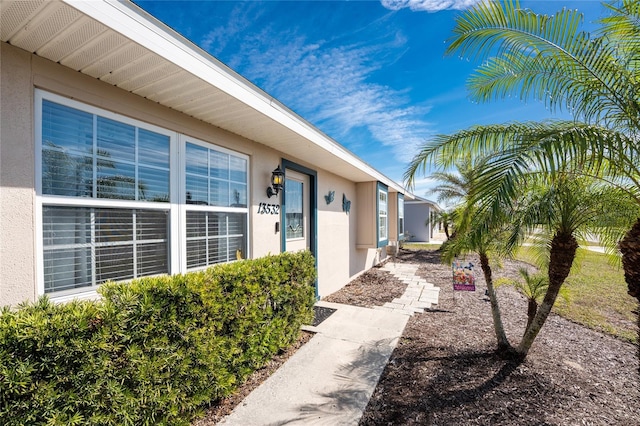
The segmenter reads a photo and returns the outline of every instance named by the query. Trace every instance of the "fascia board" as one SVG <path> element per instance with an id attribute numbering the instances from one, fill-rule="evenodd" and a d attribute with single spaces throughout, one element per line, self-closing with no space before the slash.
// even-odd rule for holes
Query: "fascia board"
<path id="1" fill-rule="evenodd" d="M 443 210 L 437 203 L 429 200 L 417 198 L 409 201 L 405 201 L 405 204 L 415 205 L 420 204 L 426 204 L 432 207 L 437 210 Z"/>

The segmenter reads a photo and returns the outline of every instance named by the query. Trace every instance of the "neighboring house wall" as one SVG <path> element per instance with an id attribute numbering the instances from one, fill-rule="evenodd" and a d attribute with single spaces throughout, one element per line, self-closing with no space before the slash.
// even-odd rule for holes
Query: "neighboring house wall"
<path id="1" fill-rule="evenodd" d="M 421 202 L 405 202 L 405 220 L 406 224 L 405 229 L 405 235 L 410 235 L 409 241 L 429 242 L 431 238 L 430 215 L 431 209 L 429 204 Z"/>
<path id="2" fill-rule="evenodd" d="M 27 300 L 34 300 L 43 292 L 42 265 L 42 208 L 36 196 L 36 177 L 41 174 L 36 169 L 35 129 L 34 92 L 38 89 L 138 121 L 190 138 L 248 156 L 248 236 L 246 257 L 257 257 L 281 252 L 281 237 L 275 230 L 280 215 L 258 214 L 259 203 L 279 203 L 280 197 L 268 199 L 265 192 L 270 180 L 272 170 L 284 159 L 295 162 L 315 171 L 318 179 L 317 206 L 317 223 L 318 295 L 324 296 L 341 288 L 352 278 L 380 261 L 383 256 L 373 240 L 364 247 L 357 248 L 358 228 L 360 214 L 365 214 L 369 224 L 375 229 L 376 182 L 358 184 L 323 170 L 314 169 L 314 165 L 205 123 L 62 66 L 4 43 L 0 43 L 1 105 L 2 129 L 0 151 L 0 305 L 14 304 Z M 360 203 L 360 185 L 368 187 L 371 198 Z M 342 210 L 342 194 L 352 201 L 350 214 Z M 171 249 L 184 251 L 185 241 L 170 241 Z M 323 198 L 330 190 L 335 192 L 335 200 L 328 206 Z M 184 184 L 182 176 L 174 183 L 175 175 L 172 179 L 172 191 Z M 170 272 L 185 272 L 171 260 Z M 169 214 L 175 215 L 180 206 L 172 204 Z M 171 225 L 185 221 L 183 217 Z M 398 219 L 389 216 L 390 223 Z"/>

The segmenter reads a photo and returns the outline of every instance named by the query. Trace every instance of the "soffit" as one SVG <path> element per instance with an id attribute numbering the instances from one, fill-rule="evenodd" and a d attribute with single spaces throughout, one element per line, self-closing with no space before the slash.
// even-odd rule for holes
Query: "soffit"
<path id="1" fill-rule="evenodd" d="M 62 1 L 33 0 L 29 1 L 1 0 L 0 5 L 0 36 L 2 41 L 162 105 L 262 144 L 356 182 L 378 180 L 401 192 L 405 192 L 402 187 L 377 171 L 255 86 L 130 2 Z"/>

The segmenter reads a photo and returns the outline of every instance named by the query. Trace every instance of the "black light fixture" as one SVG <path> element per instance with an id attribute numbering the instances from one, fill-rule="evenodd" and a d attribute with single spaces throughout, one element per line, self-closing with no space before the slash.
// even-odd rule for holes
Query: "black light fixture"
<path id="1" fill-rule="evenodd" d="M 270 199 L 273 195 L 277 195 L 283 189 L 284 183 L 284 173 L 278 164 L 278 167 L 272 172 L 271 181 L 271 186 L 267 188 L 267 194 Z"/>

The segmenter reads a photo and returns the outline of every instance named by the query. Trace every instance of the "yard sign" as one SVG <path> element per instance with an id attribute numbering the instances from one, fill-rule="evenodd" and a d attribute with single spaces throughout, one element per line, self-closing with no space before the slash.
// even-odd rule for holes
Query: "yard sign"
<path id="1" fill-rule="evenodd" d="M 462 262 L 457 259 L 452 263 L 453 279 L 453 287 L 454 291 L 475 291 L 475 284 L 474 267 L 473 263 L 469 262 Z"/>

